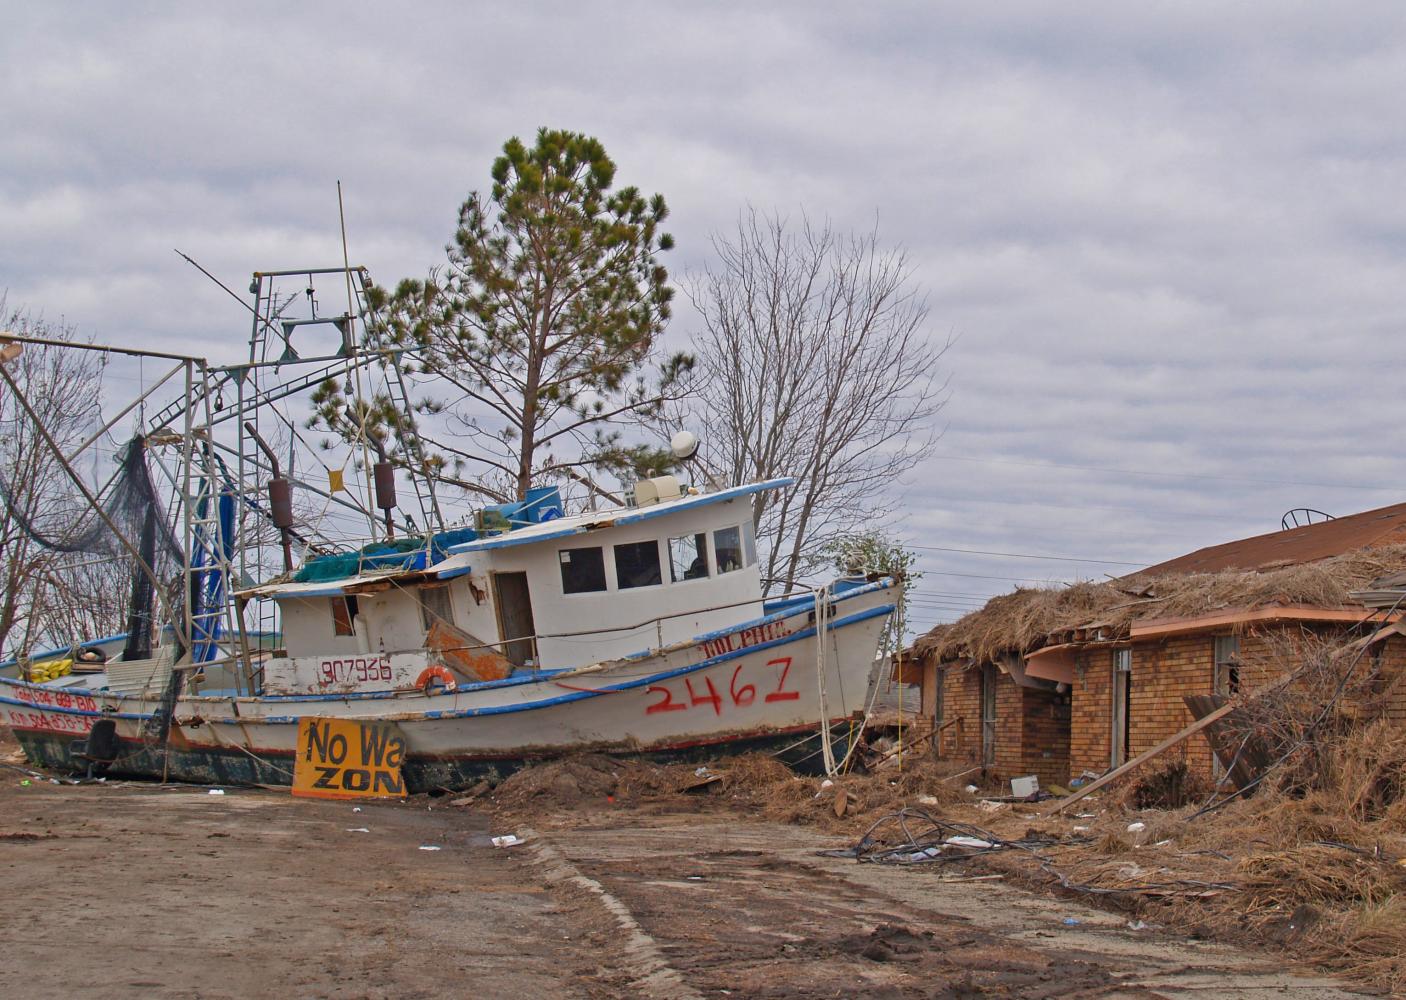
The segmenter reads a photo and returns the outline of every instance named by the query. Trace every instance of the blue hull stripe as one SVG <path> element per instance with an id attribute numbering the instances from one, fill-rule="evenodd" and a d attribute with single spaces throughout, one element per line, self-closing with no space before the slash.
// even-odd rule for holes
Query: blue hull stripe
<path id="1" fill-rule="evenodd" d="M 789 644 L 814 636 L 817 629 L 812 626 L 790 635 L 709 658 L 698 663 L 588 691 L 580 691 L 532 702 L 479 708 L 422 712 L 416 717 L 427 720 L 440 720 L 511 713 L 536 710 L 626 690 L 634 689 L 699 671 L 743 656 Z M 40 705 L 0 695 L 0 702 L 47 713 L 138 720 L 152 718 L 149 714 L 99 712 Z M 207 718 L 210 723 L 237 725 L 285 725 L 297 723 L 300 716 L 241 717 Z M 826 629 L 831 631 L 892 613 L 895 605 L 883 605 L 834 620 Z M 307 701 L 337 700 L 326 696 L 308 696 Z M 395 721 L 415 721 L 398 714 Z"/>

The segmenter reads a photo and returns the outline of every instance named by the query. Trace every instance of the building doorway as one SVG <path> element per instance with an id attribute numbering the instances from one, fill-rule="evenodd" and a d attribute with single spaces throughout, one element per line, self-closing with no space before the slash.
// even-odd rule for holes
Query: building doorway
<path id="1" fill-rule="evenodd" d="M 1130 739 L 1130 705 L 1132 648 L 1123 648 L 1112 650 L 1111 767 L 1120 767 L 1128 758 Z"/>
<path id="2" fill-rule="evenodd" d="M 981 754 L 982 768 L 989 769 L 994 768 L 996 761 L 996 746 L 997 724 L 996 697 L 997 669 L 994 664 L 982 665 L 980 679 Z"/>
<path id="3" fill-rule="evenodd" d="M 505 572 L 492 574 L 495 603 L 504 656 L 516 666 L 536 665 L 534 634 L 535 627 L 526 572 Z"/>

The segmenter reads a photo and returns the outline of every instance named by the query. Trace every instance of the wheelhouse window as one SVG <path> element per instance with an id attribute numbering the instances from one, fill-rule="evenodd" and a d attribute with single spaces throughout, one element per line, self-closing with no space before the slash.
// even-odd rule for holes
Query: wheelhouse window
<path id="1" fill-rule="evenodd" d="M 668 542 L 671 574 L 671 582 L 676 582 L 709 577 L 706 552 L 706 532 L 672 538 Z"/>
<path id="2" fill-rule="evenodd" d="M 603 549 L 598 547 L 559 550 L 559 557 L 563 590 L 563 594 L 573 594 L 605 591 L 607 587 L 603 553 Z"/>
<path id="3" fill-rule="evenodd" d="M 358 599 L 354 596 L 339 596 L 330 597 L 331 610 L 334 627 L 334 634 L 338 636 L 351 636 L 355 634 L 354 625 L 355 618 L 358 613 Z"/>
<path id="4" fill-rule="evenodd" d="M 717 570 L 720 574 L 738 570 L 744 567 L 741 530 L 734 526 L 716 530 L 713 534 L 714 553 Z"/>
<path id="5" fill-rule="evenodd" d="M 426 630 L 430 630 L 437 621 L 452 625 L 452 612 L 449 589 L 447 585 L 433 587 L 421 585 L 419 592 L 423 623 Z"/>
<path id="6" fill-rule="evenodd" d="M 744 565 L 751 566 L 757 562 L 755 533 L 754 526 L 751 520 L 747 520 L 742 525 L 742 541 L 744 560 Z"/>
<path id="7" fill-rule="evenodd" d="M 643 542 L 614 545 L 616 573 L 619 588 L 626 589 L 662 584 L 662 580 L 659 547 L 657 539 Z"/>

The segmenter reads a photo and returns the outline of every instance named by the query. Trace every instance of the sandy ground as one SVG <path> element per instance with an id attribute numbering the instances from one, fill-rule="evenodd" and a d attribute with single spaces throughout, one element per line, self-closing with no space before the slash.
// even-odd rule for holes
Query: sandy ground
<path id="1" fill-rule="evenodd" d="M 567 815 L 509 820 L 435 798 L 365 805 L 297 799 L 281 792 L 235 789 L 214 797 L 202 788 L 133 784 L 53 785 L 0 768 L 0 997 L 99 995 L 110 997 L 619 997 L 1347 997 L 1334 983 L 1284 972 L 1281 963 L 1217 945 L 1128 928 L 1125 918 L 988 881 L 953 881 L 929 869 L 895 869 L 815 856 L 845 841 L 813 831 L 730 816 L 601 808 Z M 488 835 L 513 830 L 527 839 L 517 847 L 494 848 Z"/>

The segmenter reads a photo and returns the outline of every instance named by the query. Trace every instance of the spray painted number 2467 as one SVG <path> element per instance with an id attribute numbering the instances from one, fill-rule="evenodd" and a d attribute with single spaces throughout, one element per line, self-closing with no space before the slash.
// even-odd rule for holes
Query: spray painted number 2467
<path id="1" fill-rule="evenodd" d="M 716 715 L 721 715 L 726 706 L 746 707 L 754 703 L 759 693 L 754 683 L 739 684 L 741 673 L 745 665 L 740 663 L 733 671 L 726 696 L 719 693 L 710 676 L 697 681 L 689 676 L 683 679 L 683 693 L 668 685 L 651 685 L 646 690 L 646 694 L 659 694 L 660 698 L 646 707 L 645 715 L 673 711 L 683 711 L 702 705 L 711 706 Z M 775 689 L 763 694 L 763 701 L 767 703 L 799 700 L 801 692 L 785 688 L 792 661 L 791 656 L 767 660 L 766 667 L 780 669 Z M 682 694 L 687 700 L 680 699 L 677 694 Z"/>

